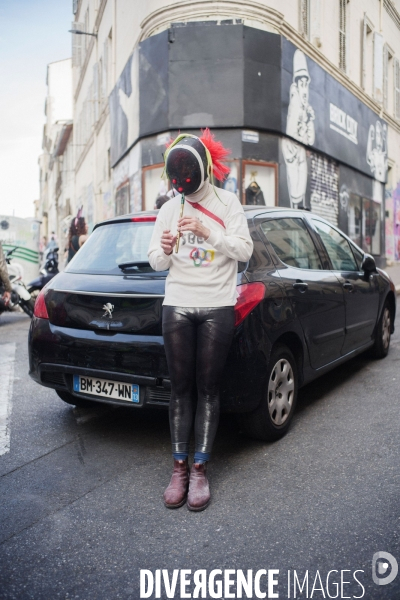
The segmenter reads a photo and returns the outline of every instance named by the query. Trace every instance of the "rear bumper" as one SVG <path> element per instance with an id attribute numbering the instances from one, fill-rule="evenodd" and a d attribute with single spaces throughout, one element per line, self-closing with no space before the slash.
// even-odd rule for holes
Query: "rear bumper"
<path id="1" fill-rule="evenodd" d="M 97 332 L 53 326 L 48 320 L 33 317 L 29 334 L 29 375 L 39 384 L 49 388 L 67 391 L 72 394 L 89 400 L 139 408 L 147 406 L 168 407 L 170 398 L 170 383 L 162 336 L 143 336 L 117 333 Z M 225 412 L 248 412 L 257 407 L 263 395 L 268 347 L 253 337 L 256 343 L 251 343 L 252 337 L 246 329 L 250 328 L 252 319 L 246 324 L 247 318 L 237 330 L 228 358 L 221 386 L 221 409 Z M 140 385 L 140 402 L 136 404 L 91 395 L 75 394 L 73 388 L 73 374 L 121 382 L 134 383 Z"/>

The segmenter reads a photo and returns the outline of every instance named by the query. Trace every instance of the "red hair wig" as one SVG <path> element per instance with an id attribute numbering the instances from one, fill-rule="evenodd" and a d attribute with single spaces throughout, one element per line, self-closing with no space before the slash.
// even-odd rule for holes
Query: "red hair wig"
<path id="1" fill-rule="evenodd" d="M 224 180 L 226 176 L 230 172 L 230 168 L 222 162 L 229 156 L 230 150 L 226 149 L 221 142 L 216 140 L 209 128 L 202 130 L 202 135 L 199 139 L 208 150 L 212 160 L 212 164 L 213 174 L 216 179 L 220 181 Z"/>

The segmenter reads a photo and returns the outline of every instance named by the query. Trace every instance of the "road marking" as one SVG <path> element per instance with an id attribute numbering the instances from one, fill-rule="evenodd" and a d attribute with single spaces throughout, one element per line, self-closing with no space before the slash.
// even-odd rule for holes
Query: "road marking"
<path id="1" fill-rule="evenodd" d="M 13 383 L 14 377 L 14 370 L 16 347 L 15 343 L 0 344 L 0 433 L 0 456 L 10 451 L 10 424 L 12 404 Z"/>

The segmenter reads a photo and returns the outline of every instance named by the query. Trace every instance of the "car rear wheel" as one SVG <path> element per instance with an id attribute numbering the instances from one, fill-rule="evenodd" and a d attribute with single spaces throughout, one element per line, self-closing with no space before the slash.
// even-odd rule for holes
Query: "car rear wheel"
<path id="1" fill-rule="evenodd" d="M 298 387 L 298 380 L 297 363 L 291 351 L 285 345 L 279 345 L 273 351 L 270 358 L 267 375 L 267 387 L 265 395 L 258 408 L 253 412 L 240 414 L 240 422 L 246 434 L 255 439 L 266 441 L 274 441 L 284 436 L 289 428 L 296 404 Z"/>
<path id="2" fill-rule="evenodd" d="M 85 399 L 76 397 L 68 392 L 60 390 L 55 390 L 58 396 L 65 402 L 70 405 L 73 405 L 82 408 L 89 408 L 94 407 L 98 404 L 95 402 L 89 401 Z"/>
<path id="3" fill-rule="evenodd" d="M 373 348 L 373 353 L 376 358 L 380 359 L 386 357 L 389 351 L 391 335 L 392 317 L 389 301 L 386 300 L 379 320 L 377 326 L 377 331 L 375 341 Z"/>

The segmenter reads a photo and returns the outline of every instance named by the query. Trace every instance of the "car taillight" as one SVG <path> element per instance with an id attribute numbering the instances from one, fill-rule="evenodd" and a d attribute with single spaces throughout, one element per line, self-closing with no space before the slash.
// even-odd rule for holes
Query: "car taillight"
<path id="1" fill-rule="evenodd" d="M 34 316 L 40 318 L 45 319 L 49 319 L 47 308 L 45 302 L 45 293 L 43 288 L 37 297 L 34 307 Z"/>
<path id="2" fill-rule="evenodd" d="M 265 287 L 263 283 L 257 282 L 237 286 L 237 290 L 239 295 L 234 308 L 235 312 L 235 327 L 237 327 L 246 317 L 265 297 Z"/>
<path id="3" fill-rule="evenodd" d="M 156 220 L 156 216 L 138 216 L 136 217 L 132 217 L 131 220 L 133 222 L 155 222 Z"/>

